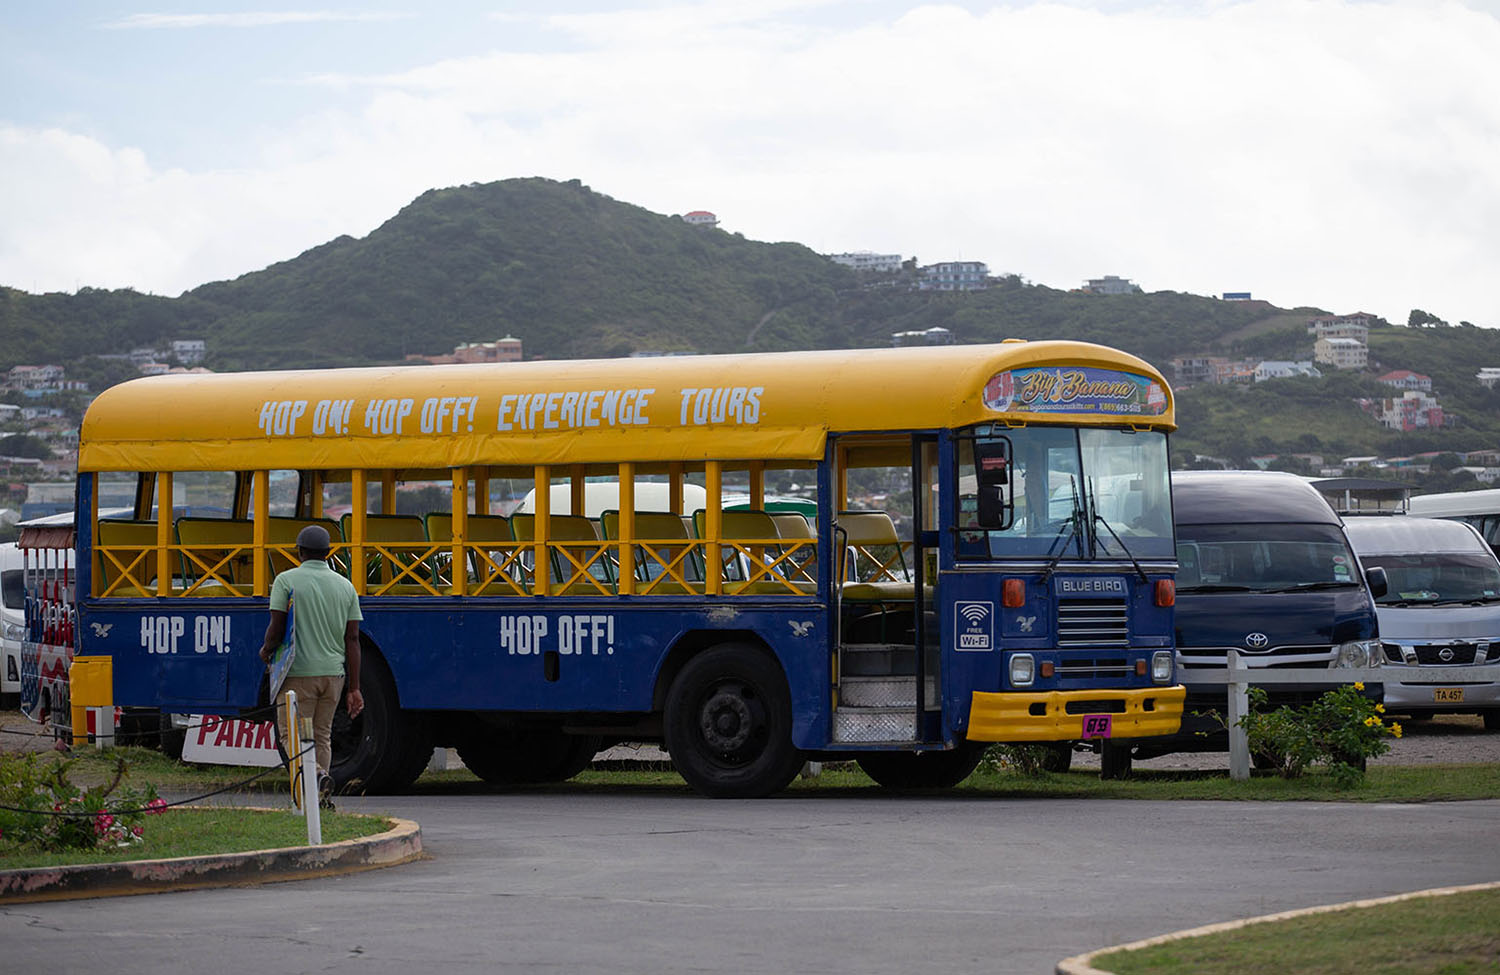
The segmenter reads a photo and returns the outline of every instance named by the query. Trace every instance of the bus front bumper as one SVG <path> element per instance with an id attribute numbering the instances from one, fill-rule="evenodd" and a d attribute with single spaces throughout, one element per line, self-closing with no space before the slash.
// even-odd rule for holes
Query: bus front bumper
<path id="1" fill-rule="evenodd" d="M 1081 690 L 1077 691 L 973 693 L 966 736 L 969 740 L 997 742 L 1058 741 L 1082 739 L 1084 717 L 1090 714 L 1110 714 L 1110 738 L 1135 738 L 1176 733 L 1180 726 L 1187 689 L 1182 685 L 1128 690 Z"/>

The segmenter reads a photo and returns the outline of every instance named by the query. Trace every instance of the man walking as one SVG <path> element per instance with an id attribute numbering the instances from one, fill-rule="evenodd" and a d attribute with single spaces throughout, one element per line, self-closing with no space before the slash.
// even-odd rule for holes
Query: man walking
<path id="1" fill-rule="evenodd" d="M 300 531 L 296 540 L 301 564 L 274 577 L 270 598 L 271 617 L 259 656 L 268 664 L 285 637 L 289 605 L 295 607 L 293 618 L 295 656 L 282 689 L 296 692 L 299 713 L 312 715 L 320 804 L 331 807 L 331 728 L 339 697 L 348 681 L 346 704 L 350 719 L 357 718 L 365 706 L 360 690 L 360 658 L 359 625 L 362 615 L 354 587 L 348 579 L 332 570 L 327 562 L 332 540 L 325 528 L 311 524 Z M 283 742 L 296 742 L 295 729 L 286 728 L 284 698 L 278 694 L 277 719 Z"/>

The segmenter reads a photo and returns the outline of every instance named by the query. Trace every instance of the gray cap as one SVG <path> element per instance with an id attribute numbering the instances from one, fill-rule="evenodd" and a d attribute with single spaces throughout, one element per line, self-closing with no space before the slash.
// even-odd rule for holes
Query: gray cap
<path id="1" fill-rule="evenodd" d="M 309 525 L 301 529 L 296 540 L 296 545 L 301 549 L 319 552 L 328 552 L 331 546 L 330 536 L 327 530 L 319 525 Z"/>

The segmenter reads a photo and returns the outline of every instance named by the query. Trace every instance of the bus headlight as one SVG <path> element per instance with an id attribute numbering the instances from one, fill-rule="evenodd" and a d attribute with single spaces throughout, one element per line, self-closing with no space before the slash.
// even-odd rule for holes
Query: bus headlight
<path id="1" fill-rule="evenodd" d="M 1358 668 L 1377 667 L 1381 665 L 1382 656 L 1379 642 L 1374 640 L 1352 641 L 1340 644 L 1336 648 L 1335 668 Z"/>
<path id="2" fill-rule="evenodd" d="M 23 642 L 25 635 L 25 627 L 21 624 L 10 622 L 5 622 L 3 629 L 3 639 L 8 642 L 20 643 Z"/>
<path id="3" fill-rule="evenodd" d="M 1017 653 L 1010 656 L 1009 673 L 1011 685 L 1017 687 L 1029 686 L 1033 684 L 1035 673 L 1035 662 L 1031 654 L 1023 653 Z"/>
<path id="4" fill-rule="evenodd" d="M 1160 684 L 1165 684 L 1170 680 L 1173 672 L 1173 651 L 1154 651 L 1151 660 L 1151 674 L 1153 682 Z"/>

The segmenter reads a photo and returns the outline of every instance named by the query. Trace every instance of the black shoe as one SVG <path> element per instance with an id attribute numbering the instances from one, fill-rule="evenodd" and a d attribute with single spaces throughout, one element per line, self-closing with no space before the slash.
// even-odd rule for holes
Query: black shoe
<path id="1" fill-rule="evenodd" d="M 319 808 L 331 811 L 335 808 L 331 798 L 334 791 L 334 783 L 330 775 L 326 773 L 320 773 L 318 780 Z"/>

